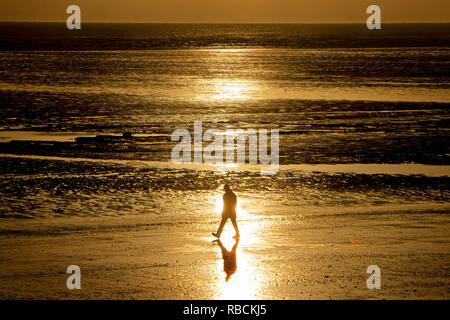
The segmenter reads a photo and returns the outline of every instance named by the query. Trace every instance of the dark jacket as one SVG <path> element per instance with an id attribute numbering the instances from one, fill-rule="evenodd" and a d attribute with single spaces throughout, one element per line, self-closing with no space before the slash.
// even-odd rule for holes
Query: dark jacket
<path id="1" fill-rule="evenodd" d="M 222 215 L 227 216 L 236 216 L 236 211 L 237 199 L 235 193 L 230 190 L 225 193 L 223 197 L 223 210 Z"/>

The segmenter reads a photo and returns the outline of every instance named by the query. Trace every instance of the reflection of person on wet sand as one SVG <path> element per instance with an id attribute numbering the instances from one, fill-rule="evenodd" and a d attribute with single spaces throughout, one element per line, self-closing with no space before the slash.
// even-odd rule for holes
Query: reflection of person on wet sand
<path id="1" fill-rule="evenodd" d="M 234 238 L 240 238 L 239 230 L 237 225 L 236 216 L 236 212 L 237 198 L 234 192 L 230 188 L 228 184 L 225 184 L 224 188 L 225 192 L 223 199 L 223 204 L 222 219 L 219 227 L 216 233 L 211 234 L 219 239 L 223 230 L 224 226 L 228 219 L 230 219 L 232 223 L 235 230 L 235 234 Z"/>
<path id="2" fill-rule="evenodd" d="M 228 281 L 232 275 L 236 272 L 237 268 L 236 257 L 236 250 L 240 239 L 236 239 L 236 241 L 231 251 L 229 251 L 225 248 L 220 239 L 215 240 L 215 241 L 219 246 L 221 248 L 223 260 L 224 260 L 224 272 L 226 273 L 226 277 L 225 281 Z"/>

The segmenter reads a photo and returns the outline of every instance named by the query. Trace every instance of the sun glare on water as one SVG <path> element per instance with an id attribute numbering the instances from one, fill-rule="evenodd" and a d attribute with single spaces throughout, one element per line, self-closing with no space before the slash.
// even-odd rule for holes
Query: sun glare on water
<path id="1" fill-rule="evenodd" d="M 248 214 L 245 209 L 242 208 L 240 199 L 237 199 L 236 213 L 238 221 L 239 220 L 243 220 L 249 218 Z M 223 195 L 221 194 L 219 195 L 218 195 L 215 201 L 215 213 L 217 214 L 221 214 L 223 209 Z"/>
<path id="2" fill-rule="evenodd" d="M 249 98 L 255 89 L 254 84 L 250 81 L 241 80 L 237 79 L 225 79 L 217 78 L 213 80 L 213 91 L 212 100 L 244 100 Z"/>
<path id="3" fill-rule="evenodd" d="M 221 237 L 221 243 L 224 248 L 218 249 L 218 257 L 215 270 L 218 278 L 216 299 L 236 299 L 240 300 L 249 299 L 257 299 L 260 292 L 261 277 L 258 273 L 255 260 L 253 255 L 249 254 L 247 248 L 258 243 L 258 237 L 256 221 L 249 223 L 251 217 L 241 205 L 242 202 L 238 199 L 237 206 L 237 219 L 241 235 L 241 239 L 237 242 L 234 238 L 234 230 L 229 220 L 227 223 Z M 215 214 L 221 216 L 223 205 L 222 194 L 216 197 L 215 208 Z M 229 267 L 229 262 L 225 262 L 225 259 L 231 259 L 235 264 L 233 271 L 227 270 Z M 230 258 L 224 258 L 224 249 L 225 255 Z"/>

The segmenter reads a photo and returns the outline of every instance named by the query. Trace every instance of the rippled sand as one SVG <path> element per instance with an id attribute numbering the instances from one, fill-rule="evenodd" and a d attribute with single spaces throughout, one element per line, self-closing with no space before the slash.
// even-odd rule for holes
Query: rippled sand
<path id="1" fill-rule="evenodd" d="M 99 161 L 2 157 L 1 162 L 0 192 L 2 197 L 0 227 L 0 298 L 67 299 L 297 299 L 373 299 L 414 298 L 449 299 L 450 225 L 448 199 L 448 177 L 436 175 L 399 175 L 341 172 L 281 170 L 276 180 L 261 176 L 258 171 L 215 171 L 157 166 L 135 162 Z M 242 236 L 236 250 L 236 269 L 224 266 L 223 253 L 210 234 L 216 229 L 219 222 L 221 187 L 224 182 L 232 182 L 238 197 L 238 221 Z M 67 290 L 65 269 L 72 264 L 81 266 L 82 290 Z M 376 264 L 382 269 L 382 290 L 369 290 L 366 286 L 366 267 Z M 223 237 L 223 245 L 230 252 L 234 244 L 231 224 L 227 225 Z M 226 282 L 227 272 L 232 273 Z"/>

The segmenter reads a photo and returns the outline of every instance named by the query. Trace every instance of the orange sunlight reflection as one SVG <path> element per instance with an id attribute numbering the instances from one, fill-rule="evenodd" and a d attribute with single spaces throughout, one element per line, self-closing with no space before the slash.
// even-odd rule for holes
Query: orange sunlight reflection
<path id="1" fill-rule="evenodd" d="M 228 100 L 245 100 L 253 98 L 259 94 L 261 89 L 258 83 L 260 81 L 249 80 L 251 75 L 249 69 L 241 66 L 248 66 L 251 55 L 251 51 L 245 50 L 214 50 L 209 50 L 208 58 L 205 62 L 205 78 L 202 82 L 202 87 L 207 88 L 206 96 L 201 97 L 207 100 L 213 100 L 214 102 Z"/>
<path id="2" fill-rule="evenodd" d="M 238 199 L 237 210 L 238 223 L 241 235 L 241 240 L 233 240 L 234 230 L 229 220 L 225 227 L 220 240 L 216 242 L 218 258 L 215 269 L 218 281 L 216 299 L 236 299 L 240 300 L 249 299 L 257 299 L 261 292 L 262 275 L 258 273 L 256 256 L 248 252 L 248 247 L 254 245 L 259 242 L 258 229 L 257 222 L 242 208 L 240 199 Z M 223 205 L 222 200 L 222 195 L 219 195 L 216 200 L 216 204 L 215 208 L 216 214 L 221 214 Z"/>
<path id="3" fill-rule="evenodd" d="M 212 83 L 213 87 L 212 98 L 214 100 L 244 100 L 249 98 L 255 90 L 256 88 L 255 84 L 251 81 L 242 80 L 236 79 L 231 79 L 215 78 Z"/>
<path id="4" fill-rule="evenodd" d="M 246 220 L 251 218 L 251 217 L 241 206 L 241 204 L 242 200 L 238 198 L 237 201 L 236 210 L 236 214 L 238 218 L 238 220 Z M 216 196 L 215 205 L 215 212 L 220 215 L 222 213 L 223 205 L 223 194 L 220 194 Z M 224 233 L 226 230 L 225 228 Z M 238 165 L 233 165 L 236 166 Z"/>
<path id="5" fill-rule="evenodd" d="M 219 259 L 217 262 L 217 269 L 219 273 L 218 277 L 219 287 L 217 296 L 214 298 L 225 300 L 236 300 L 257 299 L 259 287 L 257 277 L 256 268 L 249 263 L 248 258 L 238 244 L 236 252 L 236 271 L 228 277 L 227 281 L 228 274 L 225 271 L 223 259 Z M 224 244 L 224 247 L 231 252 L 233 246 L 236 244 L 230 240 L 231 244 Z"/>

